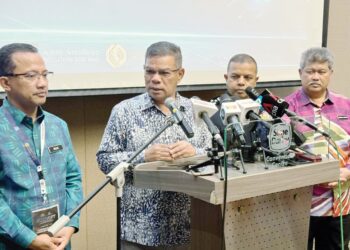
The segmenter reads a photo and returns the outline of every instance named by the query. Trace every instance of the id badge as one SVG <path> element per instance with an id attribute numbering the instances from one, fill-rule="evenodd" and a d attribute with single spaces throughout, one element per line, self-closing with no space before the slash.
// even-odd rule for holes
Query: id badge
<path id="1" fill-rule="evenodd" d="M 59 217 L 59 204 L 55 203 L 54 204 L 46 206 L 33 210 L 32 211 L 32 218 L 33 230 L 37 235 L 47 232 L 47 230 Z"/>

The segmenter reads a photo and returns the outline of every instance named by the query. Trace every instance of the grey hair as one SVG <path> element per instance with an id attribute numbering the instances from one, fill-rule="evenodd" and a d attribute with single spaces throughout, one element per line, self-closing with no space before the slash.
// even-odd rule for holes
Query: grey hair
<path id="1" fill-rule="evenodd" d="M 300 69 L 303 69 L 308 65 L 312 63 L 326 63 L 327 61 L 329 69 L 332 70 L 333 68 L 334 62 L 334 58 L 330 50 L 324 47 L 312 47 L 314 48 L 310 48 L 303 52 L 301 57 L 300 64 Z"/>
<path id="2" fill-rule="evenodd" d="M 17 52 L 23 52 L 38 53 L 38 49 L 32 45 L 24 43 L 13 43 L 3 46 L 0 50 L 0 76 L 4 76 L 12 73 L 16 66 L 13 61 L 12 59 L 12 55 Z"/>
<path id="3" fill-rule="evenodd" d="M 160 41 L 149 46 L 147 49 L 145 57 L 146 61 L 149 58 L 159 56 L 173 56 L 175 59 L 176 67 L 181 69 L 182 65 L 182 56 L 180 47 L 172 43 L 164 41 Z"/>

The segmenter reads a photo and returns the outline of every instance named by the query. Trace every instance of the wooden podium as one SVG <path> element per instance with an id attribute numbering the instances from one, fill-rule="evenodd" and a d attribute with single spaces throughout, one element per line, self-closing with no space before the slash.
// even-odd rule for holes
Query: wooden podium
<path id="1" fill-rule="evenodd" d="M 307 242 L 312 185 L 337 180 L 339 173 L 339 167 L 338 162 L 333 160 L 310 164 L 306 164 L 290 167 L 271 167 L 266 170 L 263 163 L 246 164 L 247 174 L 243 174 L 241 170 L 228 169 L 228 184 L 225 229 L 225 238 L 226 250 L 245 249 L 291 249 L 300 250 L 307 249 Z M 214 249 L 220 249 L 221 243 L 222 221 L 222 209 L 224 189 L 224 183 L 217 174 L 209 176 L 196 176 L 182 169 L 185 166 L 199 163 L 208 159 L 205 155 L 178 160 L 172 163 L 162 162 L 143 163 L 135 167 L 134 180 L 137 187 L 180 192 L 186 193 L 192 197 L 191 220 L 191 249 L 195 250 Z"/>

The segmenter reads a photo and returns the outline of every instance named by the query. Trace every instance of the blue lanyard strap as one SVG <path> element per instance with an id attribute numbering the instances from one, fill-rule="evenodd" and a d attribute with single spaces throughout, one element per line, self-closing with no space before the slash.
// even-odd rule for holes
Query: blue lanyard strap
<path id="1" fill-rule="evenodd" d="M 13 117 L 12 116 L 6 108 L 5 107 L 4 112 L 6 117 L 12 126 L 18 136 L 23 143 L 23 145 L 32 161 L 34 162 L 38 176 L 39 180 L 40 188 L 41 195 L 44 203 L 48 202 L 47 201 L 47 195 L 46 182 L 44 177 L 43 170 L 41 163 L 41 161 L 36 155 L 31 148 L 29 143 L 29 139 L 23 131 L 16 124 Z M 42 157 L 45 140 L 45 126 L 44 121 L 42 121 L 41 126 L 41 155 Z"/>

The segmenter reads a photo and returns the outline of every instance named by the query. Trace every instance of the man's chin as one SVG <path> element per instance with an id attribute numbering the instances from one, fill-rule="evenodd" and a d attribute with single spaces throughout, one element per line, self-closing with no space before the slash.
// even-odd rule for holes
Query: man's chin
<path id="1" fill-rule="evenodd" d="M 150 94 L 151 98 L 157 103 L 164 103 L 165 97 L 163 94 L 157 94 L 154 93 Z"/>
<path id="2" fill-rule="evenodd" d="M 48 98 L 44 97 L 41 97 L 43 98 L 39 98 L 39 99 L 35 101 L 35 104 L 38 106 L 44 105 L 46 103 L 46 99 Z"/>
<path id="3" fill-rule="evenodd" d="M 245 99 L 248 98 L 247 94 L 244 92 L 239 92 L 235 95 L 241 99 Z"/>
<path id="4" fill-rule="evenodd" d="M 317 85 L 311 85 L 313 86 L 309 86 L 308 89 L 310 92 L 319 92 L 323 91 L 323 88 L 321 86 Z"/>

